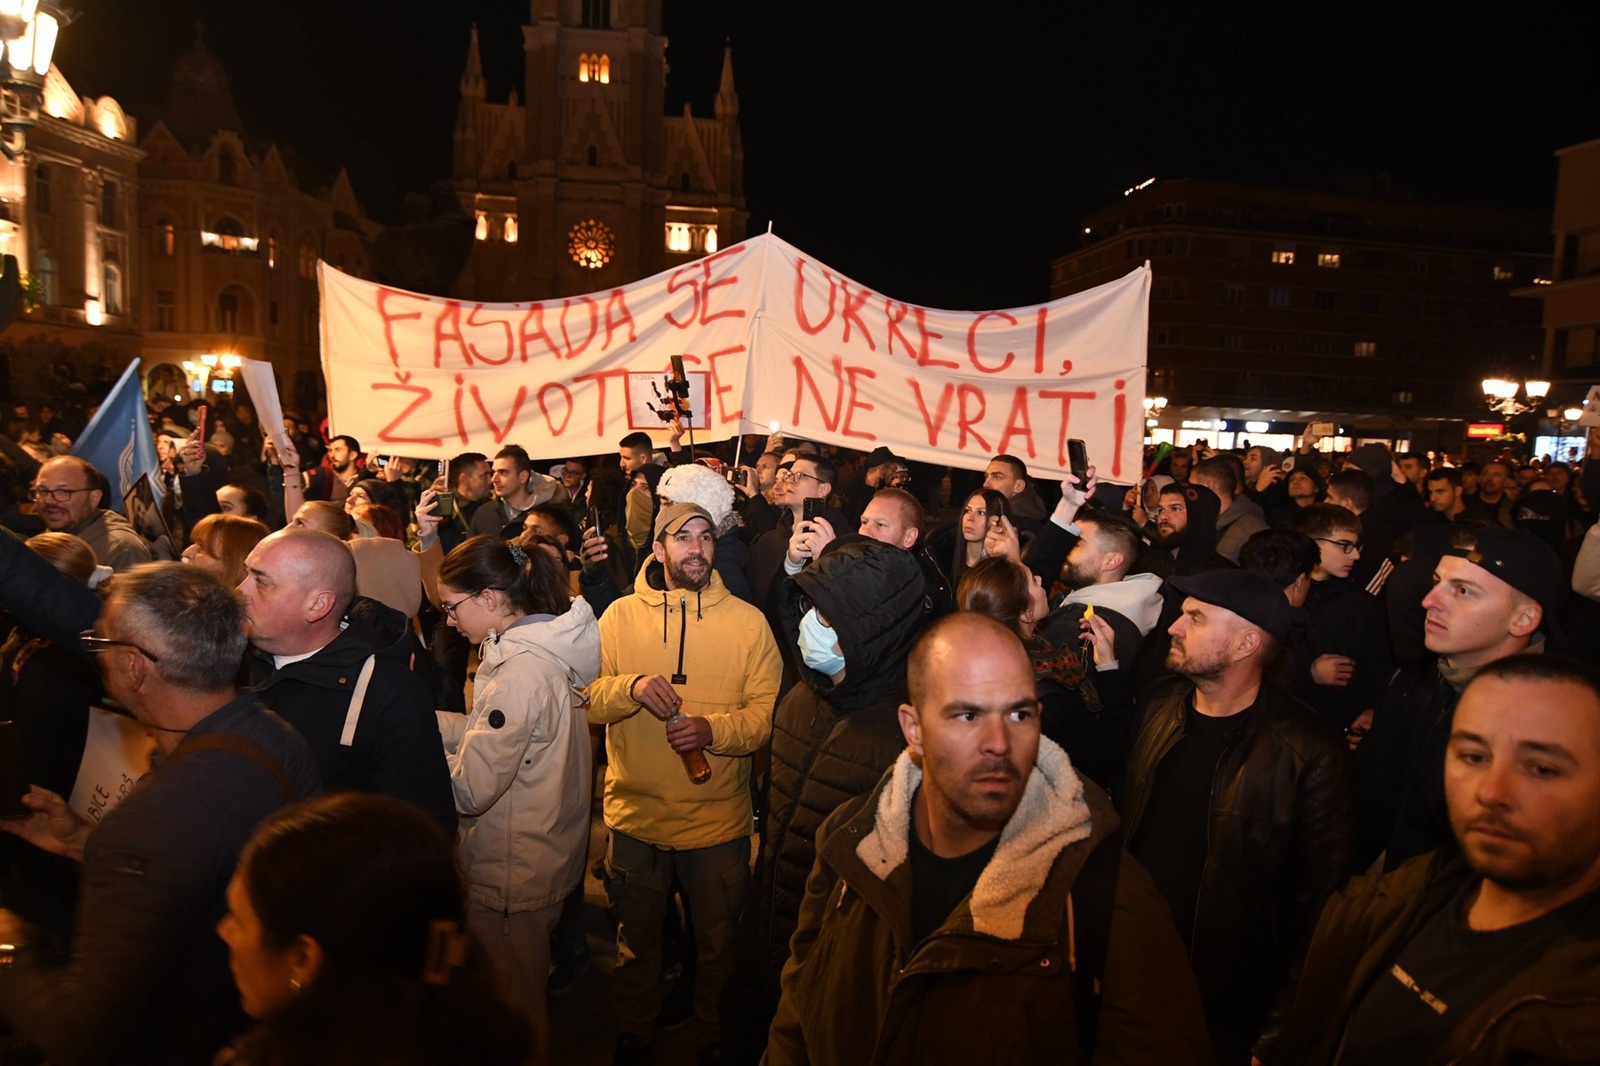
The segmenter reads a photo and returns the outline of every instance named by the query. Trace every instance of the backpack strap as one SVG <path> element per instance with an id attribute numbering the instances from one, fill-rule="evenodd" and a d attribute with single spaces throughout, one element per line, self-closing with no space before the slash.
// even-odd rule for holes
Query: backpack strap
<path id="1" fill-rule="evenodd" d="M 1092 850 L 1080 869 L 1068 897 L 1069 919 L 1073 948 L 1070 957 L 1073 975 L 1073 992 L 1080 1044 L 1085 1062 L 1093 1060 L 1110 928 L 1123 848 L 1123 833 L 1120 827 Z"/>
<path id="2" fill-rule="evenodd" d="M 187 754 L 203 750 L 223 750 L 249 760 L 270 774 L 278 783 L 290 802 L 297 802 L 302 798 L 280 762 L 259 744 L 235 734 L 223 732 L 210 732 L 186 737 L 168 756 L 169 761 Z"/>
<path id="3" fill-rule="evenodd" d="M 340 739 L 340 746 L 348 747 L 352 746 L 360 715 L 375 666 L 376 656 L 372 655 L 365 661 L 356 682 Z"/>

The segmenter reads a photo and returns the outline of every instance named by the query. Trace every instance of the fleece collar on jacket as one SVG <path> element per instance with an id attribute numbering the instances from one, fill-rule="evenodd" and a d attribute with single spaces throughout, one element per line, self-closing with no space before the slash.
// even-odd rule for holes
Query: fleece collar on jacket
<path id="1" fill-rule="evenodd" d="M 1041 738 L 1037 758 L 1018 808 L 1002 830 L 997 850 L 973 889 L 970 905 L 974 931 L 1013 941 L 1021 936 L 1028 907 L 1043 887 L 1061 850 L 1091 834 L 1092 822 L 1082 784 L 1064 751 L 1047 738 Z M 900 755 L 880 789 L 873 829 L 856 846 L 856 855 L 874 875 L 884 880 L 908 859 L 914 800 L 924 775 L 907 750 Z"/>
<path id="2" fill-rule="evenodd" d="M 1158 622 L 1164 602 L 1161 592 L 1162 579 L 1155 574 L 1139 573 L 1127 575 L 1119 581 L 1088 586 L 1074 590 L 1063 598 L 1062 605 L 1075 604 L 1088 604 L 1118 612 L 1136 625 L 1142 637 L 1147 636 Z"/>

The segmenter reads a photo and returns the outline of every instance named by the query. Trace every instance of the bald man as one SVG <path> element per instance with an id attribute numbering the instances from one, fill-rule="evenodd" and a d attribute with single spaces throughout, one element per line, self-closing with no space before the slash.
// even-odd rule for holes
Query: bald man
<path id="1" fill-rule="evenodd" d="M 349 789 L 389 794 L 416 804 L 453 837 L 458 824 L 430 688 L 409 669 L 410 656 L 422 651 L 400 613 L 355 594 L 356 568 L 348 547 L 332 535 L 311 529 L 287 529 L 263 539 L 246 559 L 246 576 L 241 585 L 251 646 L 247 659 L 247 674 L 260 699 L 300 731 L 316 757 L 328 791 Z"/>
<path id="2" fill-rule="evenodd" d="M 897 1062 L 1088 1061 L 1210 1061 L 1197 988 L 1168 912 L 1149 876 L 1118 844 L 1118 820 L 1103 792 L 1076 774 L 1063 750 L 1041 736 L 1033 667 L 1017 636 L 991 619 L 962 611 L 934 622 L 913 647 L 907 668 L 911 700 L 898 711 L 908 748 L 869 794 L 842 805 L 823 825 L 768 1044 L 768 1063 L 853 1062 L 876 1042 L 875 1060 Z M 1080 1017 L 1096 1018 L 1094 1031 L 1079 1026 Z M 975 1026 L 973 1018 L 1011 1019 Z"/>

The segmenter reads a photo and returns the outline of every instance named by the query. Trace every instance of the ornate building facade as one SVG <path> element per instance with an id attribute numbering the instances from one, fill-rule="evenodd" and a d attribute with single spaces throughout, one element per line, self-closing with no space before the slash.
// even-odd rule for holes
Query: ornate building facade
<path id="1" fill-rule="evenodd" d="M 19 393 L 35 392 L 60 353 L 87 348 L 111 359 L 138 354 L 136 299 L 141 249 L 136 221 L 137 167 L 143 153 L 136 145 L 137 125 L 112 97 L 80 97 L 54 66 L 46 77 L 39 121 L 27 131 L 27 149 L 15 160 L 0 160 L 0 255 L 15 256 L 26 280 L 25 309 L 4 334 L 12 389 Z"/>
<path id="2" fill-rule="evenodd" d="M 166 111 L 143 136 L 138 212 L 142 260 L 137 305 L 147 375 L 162 365 L 196 364 L 206 354 L 232 354 L 273 363 L 285 402 L 310 406 L 321 393 L 319 306 L 316 265 L 319 258 L 349 273 L 370 278 L 370 246 L 379 228 L 365 218 L 343 169 L 326 189 L 317 174 L 303 172 L 276 145 L 253 142 L 240 120 L 222 65 L 200 38 L 175 66 Z"/>
<path id="3" fill-rule="evenodd" d="M 662 0 L 532 0 L 531 23 L 524 27 L 524 93 L 511 92 L 506 103 L 489 103 L 475 26 L 470 38 L 454 142 L 454 180 L 464 205 L 476 220 L 475 248 L 458 283 L 459 296 L 491 302 L 529 300 L 587 292 L 637 280 L 744 239 L 747 216 L 743 193 L 743 159 L 730 49 L 725 51 L 713 116 L 665 115 L 667 38 L 662 33 Z"/>

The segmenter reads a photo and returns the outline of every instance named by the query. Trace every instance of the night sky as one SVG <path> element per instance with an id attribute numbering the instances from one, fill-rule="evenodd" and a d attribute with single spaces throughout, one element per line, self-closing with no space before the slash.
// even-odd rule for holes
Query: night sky
<path id="1" fill-rule="evenodd" d="M 1047 298 L 1049 260 L 1073 248 L 1079 219 L 1143 179 L 1191 177 L 1310 188 L 1332 188 L 1340 177 L 1385 175 L 1419 199 L 1550 209 L 1557 148 L 1600 137 L 1600 66 L 1594 55 L 1600 12 L 1594 5 L 1502 5 L 1488 18 L 1457 7 L 1447 15 L 1406 11 L 1403 5 L 1161 4 L 797 4 L 742 0 L 667 0 L 668 111 L 710 115 L 725 38 L 732 38 L 741 110 L 752 233 L 766 227 L 857 280 L 903 300 L 960 309 L 1023 305 Z M 395 221 L 402 196 L 449 175 L 452 131 L 469 23 L 478 22 L 492 101 L 521 83 L 521 27 L 528 15 L 527 0 L 477 0 L 431 5 L 301 0 L 249 3 L 73 0 L 83 17 L 64 32 L 57 61 L 80 94 L 112 94 L 144 122 L 161 110 L 174 61 L 191 43 L 196 20 L 230 73 L 236 101 L 252 138 L 290 145 L 330 176 L 344 164 L 369 215 Z"/>

